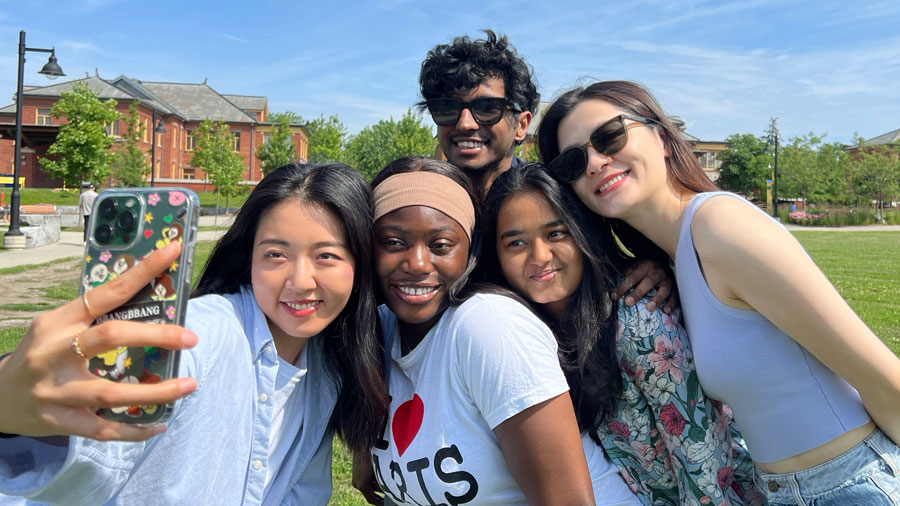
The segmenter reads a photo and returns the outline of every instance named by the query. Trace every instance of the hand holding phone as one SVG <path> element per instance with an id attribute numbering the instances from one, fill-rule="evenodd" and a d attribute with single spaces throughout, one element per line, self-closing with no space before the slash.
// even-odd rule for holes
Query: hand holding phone
<path id="1" fill-rule="evenodd" d="M 163 431 L 163 425 L 147 426 L 118 423 L 96 416 L 95 409 L 126 405 L 167 404 L 194 391 L 197 383 L 191 378 L 170 379 L 157 384 L 136 385 L 116 383 L 99 378 L 88 371 L 87 362 L 72 350 L 73 337 L 79 332 L 79 347 L 88 356 L 119 347 L 149 346 L 175 350 L 190 348 L 197 342 L 197 336 L 183 327 L 113 320 L 91 327 L 92 319 L 80 297 L 36 317 L 13 353 L 0 362 L 0 432 L 29 436 L 74 435 L 103 440 L 141 441 Z M 181 244 L 176 242 L 149 255 L 145 260 L 115 279 L 92 290 L 88 295 L 90 307 L 96 312 L 105 313 L 123 304 L 169 267 L 181 255 Z"/>
<path id="2" fill-rule="evenodd" d="M 80 293 L 86 293 L 126 272 L 152 252 L 174 242 L 182 244 L 181 253 L 172 264 L 126 302 L 110 311 L 96 315 L 95 325 L 111 320 L 123 320 L 182 325 L 190 288 L 194 244 L 197 230 L 199 204 L 197 196 L 189 190 L 178 188 L 134 188 L 103 191 L 95 201 L 85 251 Z M 175 376 L 180 354 L 176 351 L 150 346 L 119 346 L 102 351 L 89 360 L 89 370 L 96 375 L 119 383 L 154 384 Z M 98 415 L 110 420 L 127 423 L 150 424 L 163 422 L 172 414 L 173 404 L 132 404 L 99 409 Z"/>

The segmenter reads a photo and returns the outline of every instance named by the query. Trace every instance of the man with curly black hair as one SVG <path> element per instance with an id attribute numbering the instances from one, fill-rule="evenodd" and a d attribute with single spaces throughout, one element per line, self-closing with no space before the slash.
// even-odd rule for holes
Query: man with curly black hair
<path id="1" fill-rule="evenodd" d="M 429 111 L 437 126 L 439 145 L 449 162 L 465 170 L 473 181 L 485 194 L 496 177 L 519 161 L 514 155 L 515 146 L 524 141 L 527 129 L 539 102 L 539 96 L 531 68 L 518 54 L 505 35 L 498 36 L 491 30 L 484 30 L 485 38 L 473 40 L 467 36 L 455 37 L 451 43 L 438 45 L 429 51 L 422 65 L 419 80 L 423 101 L 418 104 L 421 109 Z"/>

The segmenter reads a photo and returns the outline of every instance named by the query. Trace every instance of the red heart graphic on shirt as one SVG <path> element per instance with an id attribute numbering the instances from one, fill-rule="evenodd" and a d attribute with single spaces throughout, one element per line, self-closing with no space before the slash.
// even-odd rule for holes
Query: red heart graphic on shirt
<path id="1" fill-rule="evenodd" d="M 417 434 L 421 426 L 424 412 L 424 404 L 420 397 L 415 393 L 412 399 L 403 403 L 395 410 L 392 421 L 392 435 L 400 456 L 402 456 Z"/>
<path id="2" fill-rule="evenodd" d="M 148 239 L 152 236 L 153 232 L 152 230 L 144 230 L 144 237 Z"/>

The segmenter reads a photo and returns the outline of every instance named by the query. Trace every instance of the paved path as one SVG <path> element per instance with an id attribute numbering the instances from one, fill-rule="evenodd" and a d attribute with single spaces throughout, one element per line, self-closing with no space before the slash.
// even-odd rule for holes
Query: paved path
<path id="1" fill-rule="evenodd" d="M 785 226 L 789 230 L 829 231 L 844 232 L 871 231 L 900 231 L 900 225 L 871 225 L 855 226 L 833 227 L 818 227 L 789 224 Z"/>
<path id="2" fill-rule="evenodd" d="M 40 264 L 60 259 L 81 256 L 84 252 L 83 231 L 62 231 L 60 235 L 60 241 L 54 244 L 25 250 L 0 250 L 0 268 L 14 267 L 24 265 Z M 231 216 L 221 216 L 217 219 L 213 216 L 201 216 L 199 224 L 204 227 L 216 225 L 221 226 L 230 224 Z M 198 239 L 202 241 L 210 241 L 218 239 L 226 230 L 205 231 L 201 230 L 198 234 Z"/>

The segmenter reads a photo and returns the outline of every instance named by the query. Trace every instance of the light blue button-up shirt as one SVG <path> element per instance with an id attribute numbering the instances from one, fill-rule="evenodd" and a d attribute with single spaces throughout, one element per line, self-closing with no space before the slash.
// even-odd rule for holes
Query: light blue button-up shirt
<path id="1" fill-rule="evenodd" d="M 75 505 L 113 504 L 118 505 L 225 505 L 326 504 L 331 494 L 331 432 L 326 429 L 336 401 L 336 386 L 325 371 L 320 337 L 308 340 L 308 371 L 295 391 L 304 390 L 304 429 L 293 437 L 283 437 L 281 444 L 289 446 L 283 462 L 266 485 L 269 433 L 275 387 L 278 363 L 274 342 L 265 318 L 248 286 L 238 294 L 204 296 L 189 302 L 186 326 L 199 335 L 198 346 L 181 354 L 180 376 L 192 376 L 199 382 L 196 392 L 178 402 L 166 433 L 141 443 L 104 442 L 71 436 L 68 447 L 55 447 L 24 437 L 0 440 L 0 505 L 41 503 Z"/>

